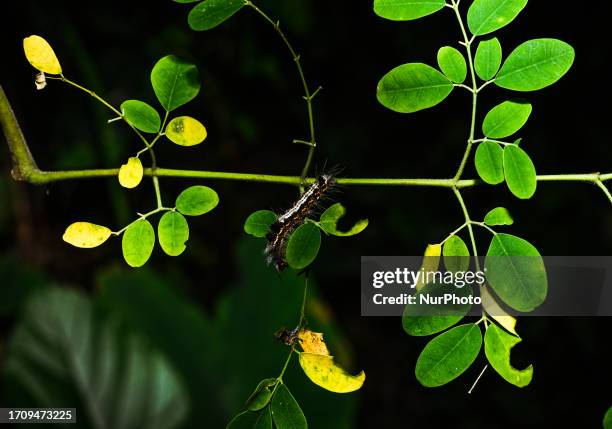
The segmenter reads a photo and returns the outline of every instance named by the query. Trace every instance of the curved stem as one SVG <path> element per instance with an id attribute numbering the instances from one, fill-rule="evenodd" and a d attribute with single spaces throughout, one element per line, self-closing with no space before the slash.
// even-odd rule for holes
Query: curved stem
<path id="1" fill-rule="evenodd" d="M 300 185 L 300 190 L 303 191 L 304 180 L 307 176 L 313 159 L 316 146 L 316 141 L 314 119 L 312 100 L 317 94 L 320 88 L 312 93 L 307 82 L 299 56 L 280 27 L 280 23 L 273 20 L 264 12 L 249 0 L 246 0 L 245 3 L 272 25 L 277 33 L 281 38 L 288 49 L 296 65 L 299 76 L 304 92 L 304 100 L 306 101 L 308 118 L 308 123 L 310 135 L 310 140 L 306 143 L 309 147 L 306 161 L 300 175 L 301 180 Z"/>

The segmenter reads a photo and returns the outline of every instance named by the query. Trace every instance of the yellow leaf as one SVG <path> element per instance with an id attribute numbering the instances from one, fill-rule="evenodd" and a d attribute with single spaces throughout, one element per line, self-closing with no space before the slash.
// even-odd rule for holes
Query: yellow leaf
<path id="1" fill-rule="evenodd" d="M 193 118 L 188 116 L 182 116 L 172 119 L 167 125 L 165 133 L 169 140 L 176 144 L 183 146 L 191 146 L 199 144 L 205 140 L 207 136 L 207 132 L 205 127 L 200 122 Z"/>
<path id="2" fill-rule="evenodd" d="M 365 375 L 364 370 L 354 376 L 349 374 L 343 369 L 335 364 L 332 356 L 308 353 L 302 352 L 299 356 L 299 361 L 301 366 L 305 373 L 312 382 L 323 388 L 336 393 L 347 393 L 355 391 L 361 388 L 365 380 Z"/>
<path id="3" fill-rule="evenodd" d="M 323 334 L 314 332 L 306 329 L 299 330 L 298 336 L 302 350 L 307 353 L 317 354 L 322 355 L 329 355 L 329 352 L 325 343 L 323 339 Z"/>
<path id="4" fill-rule="evenodd" d="M 139 158 L 135 157 L 130 157 L 127 163 L 122 165 L 119 171 L 118 179 L 120 184 L 124 187 L 129 189 L 137 187 L 141 181 L 144 173 L 142 164 Z"/>
<path id="5" fill-rule="evenodd" d="M 38 70 L 47 73 L 56 75 L 62 73 L 62 68 L 52 48 L 46 40 L 41 37 L 36 35 L 32 35 L 23 40 L 23 46 L 26 57 L 32 66 Z"/>
<path id="6" fill-rule="evenodd" d="M 85 248 L 91 248 L 99 246 L 109 238 L 111 234 L 111 230 L 106 227 L 87 222 L 77 222 L 68 226 L 62 238 L 68 243 L 76 247 Z"/>
<path id="7" fill-rule="evenodd" d="M 440 259 L 442 251 L 442 245 L 438 244 L 434 244 L 432 245 L 428 245 L 425 251 L 422 265 L 420 270 L 425 274 L 418 279 L 420 279 L 416 286 L 417 291 L 426 285 L 426 283 L 423 279 L 427 277 L 426 274 L 428 272 L 434 272 L 438 271 L 439 267 Z"/>
<path id="8" fill-rule="evenodd" d="M 487 314 L 500 324 L 504 329 L 518 337 L 518 333 L 516 332 L 515 327 L 517 322 L 515 318 L 511 316 L 500 307 L 489 292 L 486 286 L 483 286 L 480 293 L 482 301 L 482 305 Z"/>

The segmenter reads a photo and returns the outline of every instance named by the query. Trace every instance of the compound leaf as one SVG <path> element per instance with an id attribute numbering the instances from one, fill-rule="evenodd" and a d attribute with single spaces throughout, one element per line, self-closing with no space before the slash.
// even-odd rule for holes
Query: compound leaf
<path id="1" fill-rule="evenodd" d="M 433 67 L 419 63 L 411 63 L 396 67 L 384 76 L 377 85 L 377 98 L 380 103 L 391 110 L 401 113 L 412 113 L 435 106 L 444 100 L 452 91 L 454 87 L 449 79 Z"/>
<path id="2" fill-rule="evenodd" d="M 321 244 L 321 236 L 319 228 L 315 225 L 311 223 L 306 223 L 297 228 L 293 233 L 289 239 L 286 250 L 286 258 L 288 265 L 295 269 L 304 269 L 313 262 L 317 255 Z"/>
<path id="3" fill-rule="evenodd" d="M 445 4 L 445 0 L 374 0 L 374 12 L 380 17 L 396 21 L 403 21 L 414 20 L 434 13 L 444 8 Z"/>
<path id="4" fill-rule="evenodd" d="M 464 82 L 467 76 L 467 64 L 465 59 L 461 52 L 452 47 L 446 46 L 441 48 L 438 52 L 437 58 L 438 64 L 442 72 L 454 83 L 460 84 Z"/>
<path id="5" fill-rule="evenodd" d="M 27 59 L 34 68 L 45 73 L 57 75 L 62 73 L 62 68 L 50 44 L 43 38 L 37 35 L 32 35 L 23 39 L 23 44 L 24 52 Z"/>
<path id="6" fill-rule="evenodd" d="M 475 158 L 475 164 L 477 172 L 482 180 L 486 183 L 492 185 L 496 185 L 502 183 L 504 180 L 504 152 L 500 145 L 494 142 L 486 141 L 480 143 L 476 151 Z"/>
<path id="7" fill-rule="evenodd" d="M 141 267 L 147 262 L 151 255 L 155 244 L 155 233 L 153 227 L 149 221 L 145 219 L 140 219 L 129 226 L 123 234 L 122 241 L 122 250 L 124 258 L 130 267 Z"/>
<path id="8" fill-rule="evenodd" d="M 474 64 L 477 75 L 483 80 L 487 81 L 495 77 L 500 68 L 502 61 L 502 48 L 498 38 L 493 38 L 488 40 L 484 40 L 479 43 L 475 56 Z"/>
<path id="9" fill-rule="evenodd" d="M 162 216 L 158 225 L 158 236 L 159 242 L 164 252 L 170 256 L 177 256 L 183 253 L 186 248 L 185 244 L 189 237 L 189 230 L 187 221 L 182 214 L 173 211 L 169 211 Z"/>
<path id="10" fill-rule="evenodd" d="M 509 188 L 513 195 L 520 199 L 529 199 L 535 194 L 537 187 L 537 176 L 535 167 L 529 155 L 522 149 L 515 145 L 507 145 L 503 151 L 503 162 L 505 179 Z"/>
<path id="11" fill-rule="evenodd" d="M 94 248 L 104 243 L 110 236 L 112 232 L 109 228 L 91 223 L 87 222 L 75 222 L 67 227 L 62 237 L 64 241 L 76 247 L 83 248 Z"/>
<path id="12" fill-rule="evenodd" d="M 207 131 L 203 124 L 191 117 L 187 116 L 181 116 L 172 119 L 166 127 L 165 133 L 167 138 L 174 143 L 181 146 L 193 146 L 201 143 L 207 138 Z"/>
<path id="13" fill-rule="evenodd" d="M 184 215 L 191 216 L 198 216 L 209 212 L 217 206 L 219 202 L 218 194 L 211 188 L 200 185 L 196 185 L 183 190 L 176 199 L 176 209 Z"/>
<path id="14" fill-rule="evenodd" d="M 248 234 L 257 237 L 261 238 L 266 236 L 270 231 L 270 226 L 276 221 L 277 217 L 275 213 L 269 210 L 260 210 L 251 214 L 246 220 L 244 224 L 244 231 Z"/>
<path id="15" fill-rule="evenodd" d="M 120 107 L 124 119 L 131 125 L 141 131 L 148 133 L 158 133 L 161 125 L 161 120 L 158 112 L 153 107 L 146 103 L 138 100 L 127 100 L 122 103 Z"/>
<path id="16" fill-rule="evenodd" d="M 159 60 L 152 69 L 151 76 L 151 82 L 155 93 L 160 103 L 166 111 L 171 111 L 187 103 L 197 96 L 200 90 L 200 86 L 199 74 L 196 66 L 189 62 L 173 55 L 168 55 Z"/>
<path id="17" fill-rule="evenodd" d="M 272 418 L 277 429 L 307 429 L 307 421 L 300 407 L 284 383 L 280 383 L 276 390 L 275 394 L 272 400 L 271 407 Z"/>
<path id="18" fill-rule="evenodd" d="M 475 0 L 469 8 L 467 16 L 468 26 L 470 30 L 475 36 L 479 36 L 491 33 L 511 23 L 518 15 L 527 4 L 528 0 Z"/>
<path id="19" fill-rule="evenodd" d="M 546 297 L 548 284 L 544 262 L 537 249 L 524 239 L 508 234 L 496 234 L 492 240 L 485 261 L 485 266 L 487 281 L 498 296 L 513 309 L 523 312 L 532 311 L 543 303 Z"/>
<path id="20" fill-rule="evenodd" d="M 568 43 L 555 39 L 535 39 L 523 43 L 514 50 L 505 61 L 495 80 L 497 86 L 507 89 L 526 92 L 539 90 L 553 84 L 563 77 L 570 70 L 575 58 L 575 51 Z"/>
<path id="21" fill-rule="evenodd" d="M 203 31 L 211 29 L 219 25 L 228 19 L 240 10 L 246 4 L 244 0 L 205 0 L 194 7 L 188 15 L 188 25 L 194 30 L 199 31 Z"/>
<path id="22" fill-rule="evenodd" d="M 448 383 L 456 378 L 469 368 L 478 355 L 482 344 L 482 336 L 479 326 L 475 324 L 464 324 L 456 327 L 436 337 L 427 344 L 417 360 L 415 371 L 418 380 L 424 387 L 437 387 Z"/>
<path id="23" fill-rule="evenodd" d="M 500 139 L 508 137 L 514 134 L 524 126 L 530 117 L 532 110 L 532 105 L 526 102 L 518 101 L 505 101 L 489 111 L 484 120 L 482 128 L 485 136 L 492 139 Z"/>

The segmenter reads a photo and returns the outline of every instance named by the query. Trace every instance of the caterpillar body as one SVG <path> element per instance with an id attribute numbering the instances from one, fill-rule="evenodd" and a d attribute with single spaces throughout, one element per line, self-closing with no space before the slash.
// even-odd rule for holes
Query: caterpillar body
<path id="1" fill-rule="evenodd" d="M 285 255 L 287 242 L 292 233 L 320 208 L 322 201 L 326 199 L 331 191 L 336 185 L 335 178 L 327 173 L 318 177 L 314 183 L 310 185 L 295 203 L 285 212 L 277 216 L 277 220 L 270 226 L 270 232 L 266 235 L 267 242 L 264 253 L 268 264 L 274 267 L 277 272 L 284 270 L 288 265 Z"/>

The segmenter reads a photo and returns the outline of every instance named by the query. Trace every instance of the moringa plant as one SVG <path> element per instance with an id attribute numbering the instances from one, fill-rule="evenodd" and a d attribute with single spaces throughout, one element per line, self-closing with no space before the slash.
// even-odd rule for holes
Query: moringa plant
<path id="1" fill-rule="evenodd" d="M 539 175 L 528 153 L 529 143 L 516 136 L 532 113 L 532 105 L 526 100 L 509 97 L 479 113 L 479 95 L 492 85 L 520 94 L 547 88 L 566 75 L 575 60 L 573 47 L 557 39 L 529 39 L 504 56 L 501 41 L 491 34 L 512 22 L 527 5 L 527 0 L 473 0 L 464 19 L 459 0 L 374 0 L 374 12 L 382 18 L 401 22 L 419 19 L 445 9 L 456 17 L 461 36 L 460 47 L 443 46 L 438 52 L 438 68 L 420 63 L 401 64 L 382 77 L 375 92 L 380 104 L 397 113 L 410 114 L 433 107 L 457 91 L 466 91 L 471 97 L 467 144 L 456 172 L 449 178 L 438 179 L 392 178 L 333 178 L 334 183 L 344 186 L 389 186 L 446 188 L 457 201 L 462 213 L 462 223 L 439 242 L 426 246 L 424 268 L 436 270 L 442 259 L 447 269 L 468 270 L 471 255 L 477 270 L 481 269 L 475 230 L 479 227 L 492 234 L 484 264 L 487 280 L 478 288 L 482 303 L 481 317 L 475 322 L 456 326 L 468 313 L 469 305 L 451 316 L 414 316 L 407 307 L 402 320 L 404 330 L 413 337 L 440 334 L 427 344 L 416 362 L 415 376 L 423 386 L 436 387 L 449 383 L 467 370 L 480 353 L 484 339 L 484 351 L 490 365 L 506 381 L 521 388 L 530 384 L 533 374 L 532 365 L 519 371 L 510 364 L 511 349 L 522 340 L 516 330 L 516 319 L 502 309 L 500 302 L 520 312 L 531 312 L 545 301 L 548 286 L 544 264 L 537 249 L 526 240 L 497 230 L 515 223 L 507 208 L 495 207 L 483 217 L 472 216 L 463 196 L 464 189 L 505 184 L 517 199 L 532 199 L 540 182 L 582 182 L 596 185 L 612 203 L 612 195 L 604 183 L 612 179 L 612 173 Z M 38 35 L 24 39 L 25 56 L 39 72 L 34 83 L 41 90 L 49 80 L 62 82 L 81 90 L 108 108 L 113 115 L 108 123 L 124 122 L 143 146 L 118 169 L 43 171 L 37 167 L 4 93 L 0 87 L 0 117 L 14 162 L 13 178 L 36 184 L 88 178 L 115 177 L 123 188 L 136 189 L 145 177 L 150 177 L 156 195 L 152 209 L 136 214 L 134 222 L 115 230 L 90 222 L 77 221 L 68 226 L 63 237 L 66 242 L 81 248 L 97 247 L 113 236 L 121 237 L 123 258 L 131 267 L 143 267 L 153 252 L 156 240 L 167 255 L 178 256 L 185 250 L 190 231 L 186 217 L 202 215 L 214 209 L 220 198 L 212 188 L 200 185 L 188 187 L 169 206 L 161 193 L 160 180 L 166 177 L 205 180 L 234 180 L 296 186 L 299 200 L 284 215 L 263 209 L 250 214 L 243 227 L 247 234 L 268 240 L 287 213 L 297 213 L 315 194 L 320 178 L 309 177 L 317 145 L 313 100 L 322 88 L 314 89 L 307 81 L 301 58 L 277 22 L 249 0 L 203 0 L 193 7 L 188 16 L 189 27 L 197 31 L 213 29 L 243 9 L 250 9 L 271 25 L 289 52 L 296 67 L 306 106 L 309 137 L 292 140 L 307 147 L 306 160 L 298 176 L 287 176 L 163 168 L 158 165 L 154 147 L 167 141 L 180 146 L 197 146 L 208 137 L 203 123 L 189 116 L 173 116 L 172 112 L 199 95 L 200 83 L 196 66 L 171 54 L 160 59 L 151 70 L 151 85 L 163 112 L 139 100 L 126 100 L 117 108 L 92 91 L 66 77 L 52 47 Z M 337 202 L 317 216 L 309 209 L 285 234 L 281 261 L 293 270 L 303 270 L 304 284 L 303 299 L 295 327 L 278 331 L 277 336 L 290 349 L 278 376 L 262 380 L 245 403 L 245 408 L 227 426 L 232 427 L 283 428 L 307 428 L 306 418 L 282 378 L 295 354 L 306 375 L 316 384 L 332 392 L 347 393 L 360 389 L 366 374 L 351 375 L 336 364 L 321 334 L 307 330 L 305 309 L 308 296 L 308 270 L 315 261 L 324 236 L 347 237 L 357 235 L 369 225 L 365 218 L 345 232 L 337 228 L 347 209 Z M 469 162 L 473 162 L 480 179 L 464 179 L 464 171 Z M 149 155 L 151 165 L 143 168 L 142 155 Z M 422 285 L 418 293 L 429 291 L 436 285 Z M 151 220 L 160 215 L 156 232 Z M 193 3 L 199 0 L 174 0 L 179 3 Z"/>

